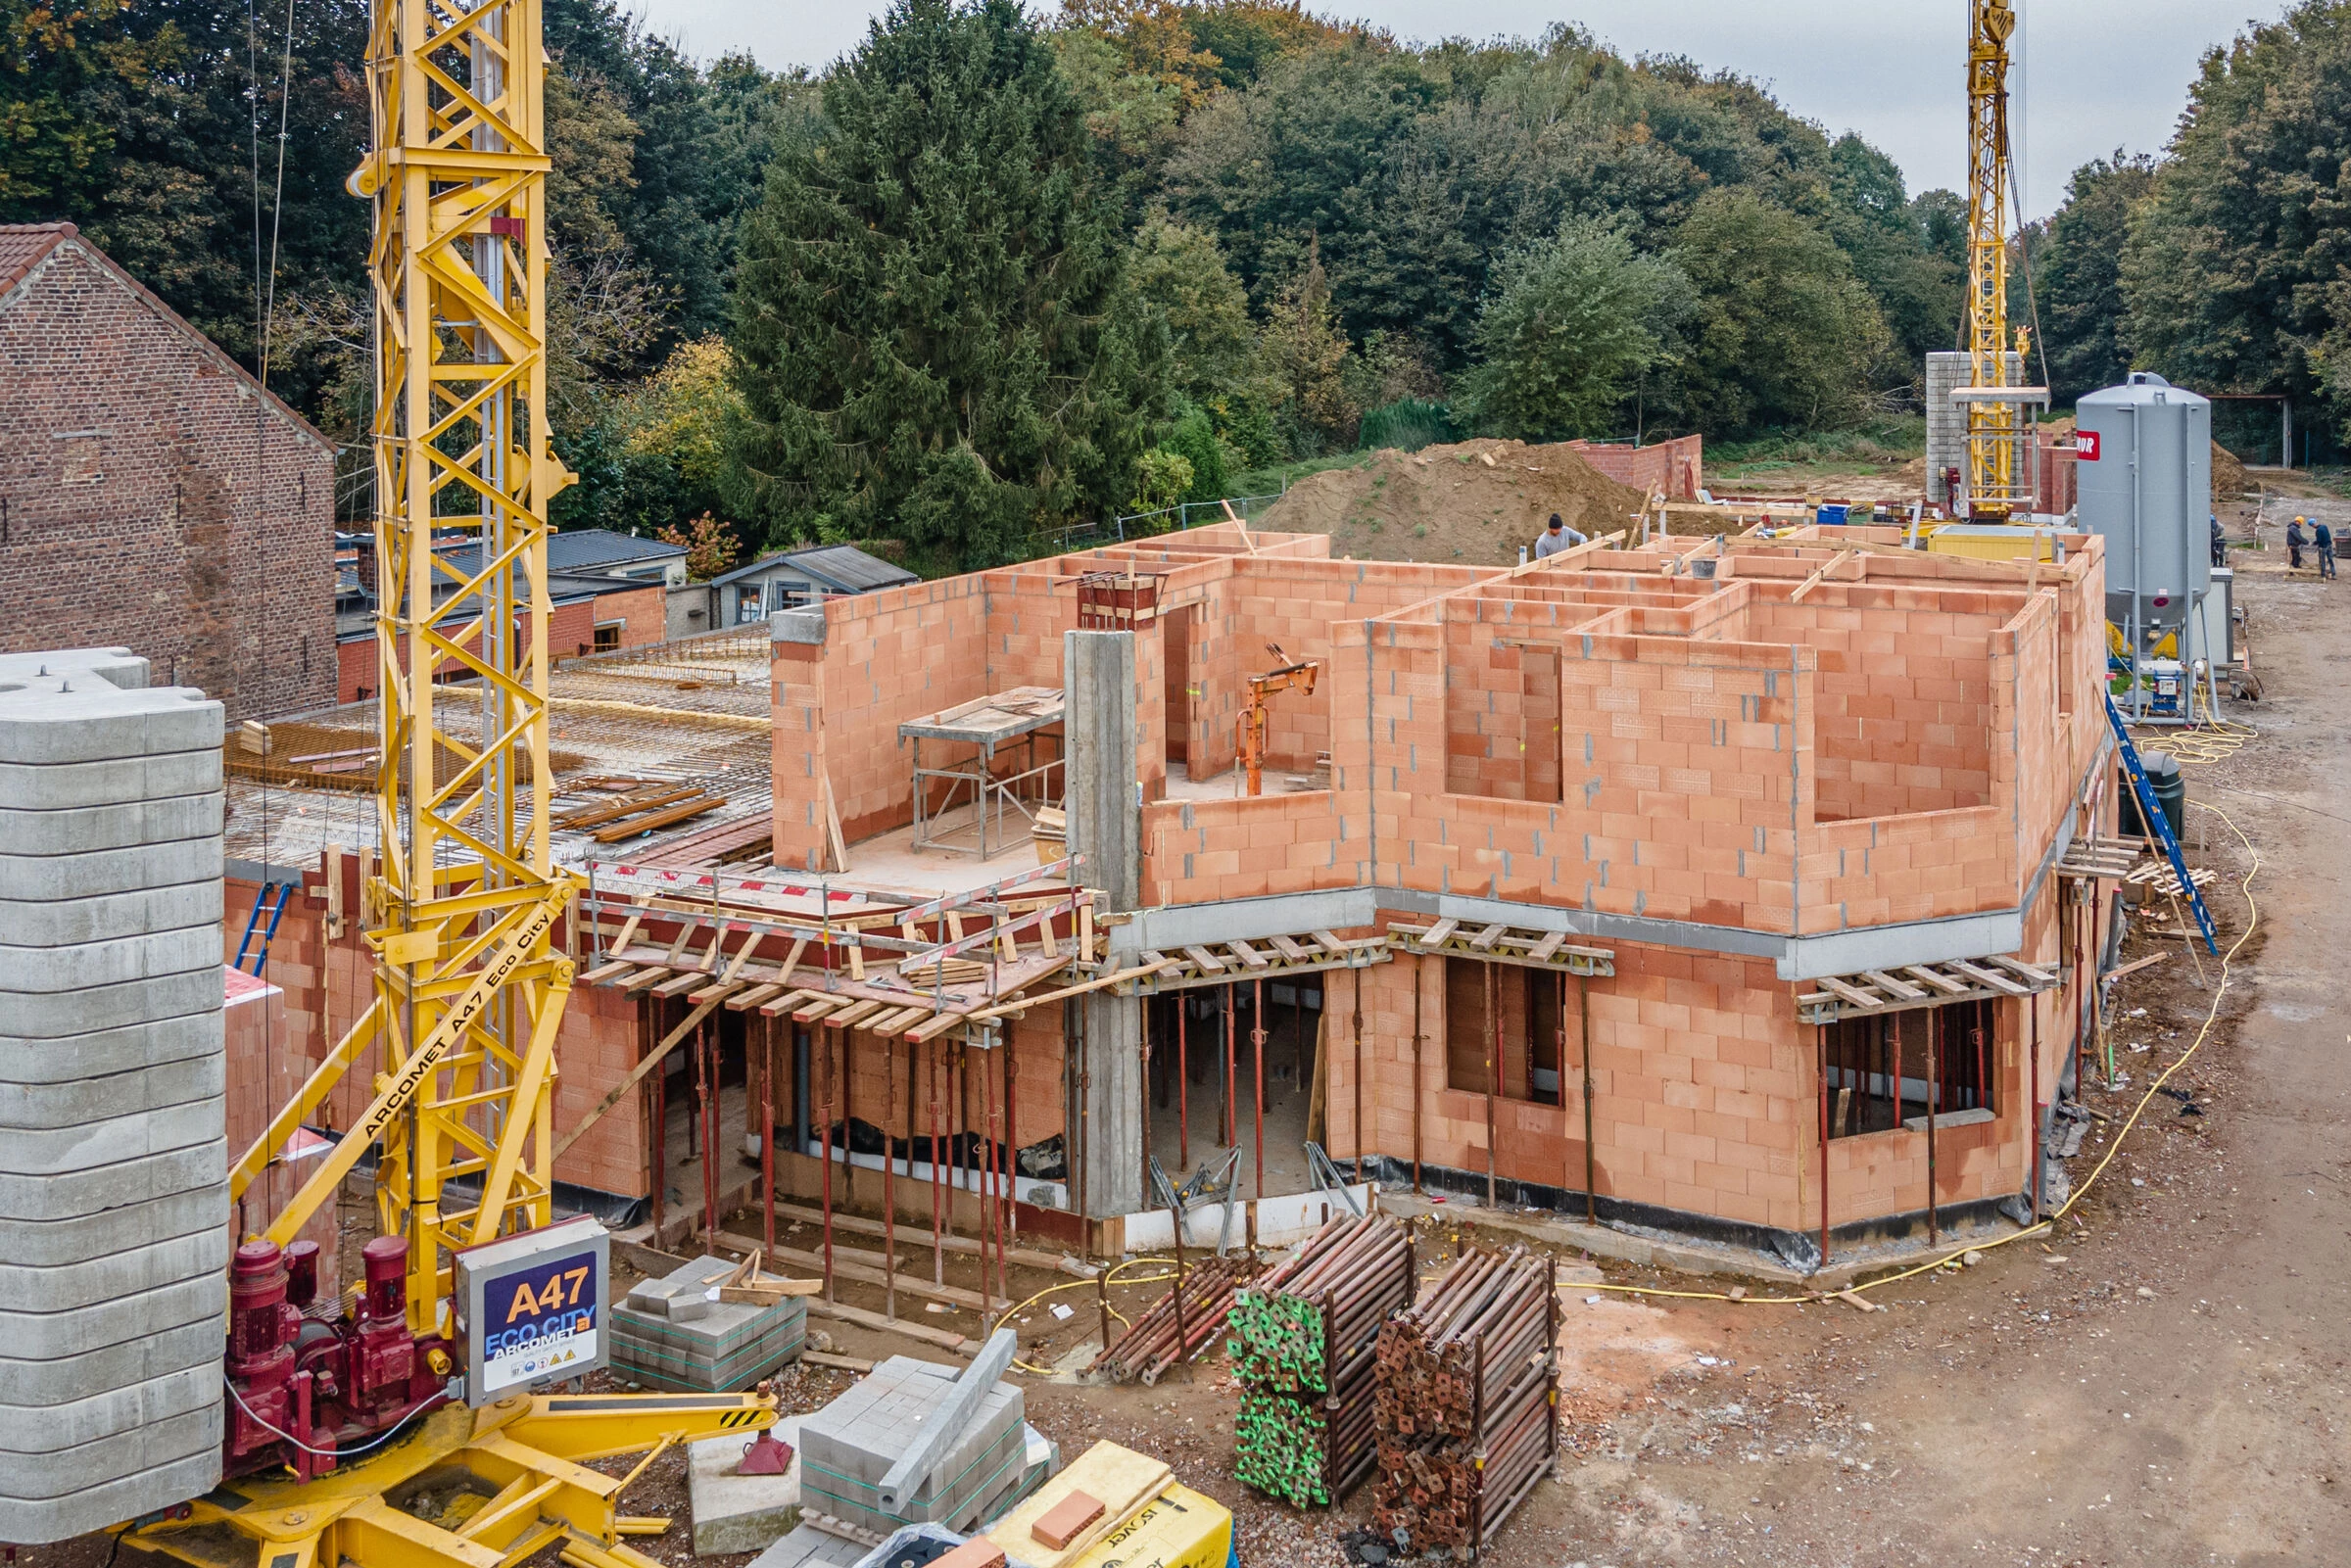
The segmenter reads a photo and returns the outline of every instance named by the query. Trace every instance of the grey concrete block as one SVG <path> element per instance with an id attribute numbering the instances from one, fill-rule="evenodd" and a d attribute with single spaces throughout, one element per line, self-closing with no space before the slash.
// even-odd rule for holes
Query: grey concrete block
<path id="1" fill-rule="evenodd" d="M 192 1277 L 151 1290 L 78 1308 L 24 1311 L 0 1311 L 0 1340 L 14 1355 L 32 1361 L 56 1361 L 122 1345 L 154 1331 L 158 1324 L 177 1326 L 203 1316 L 224 1323 L 228 1304 L 225 1270 L 207 1276 Z"/>
<path id="2" fill-rule="evenodd" d="M 145 1471 L 98 1483 L 51 1499 L 21 1499 L 0 1494 L 0 1539 L 30 1544 L 63 1541 L 199 1497 L 217 1484 L 222 1470 L 216 1439 L 210 1449 L 153 1466 Z"/>
<path id="3" fill-rule="evenodd" d="M 16 808 L 30 810 L 64 810 L 96 807 L 216 792 L 221 788 L 222 755 L 217 748 L 134 759 L 63 765 L 0 761 L 0 797 Z"/>
<path id="4" fill-rule="evenodd" d="M 22 684 L 51 676 L 66 676 L 77 670 L 93 674 L 125 690 L 139 690 L 150 686 L 150 662 L 123 645 L 48 650 L 0 654 L 0 683 Z"/>
<path id="5" fill-rule="evenodd" d="M 227 1226 L 222 1225 L 192 1235 L 115 1251 L 87 1260 L 56 1265 L 12 1264 L 0 1271 L 0 1311 L 31 1312 L 54 1311 L 108 1303 L 225 1269 L 229 1254 Z M 94 1214 L 87 1222 L 103 1228 L 111 1216 Z"/>
<path id="6" fill-rule="evenodd" d="M 12 1081 L 0 1070 L 0 1129 L 65 1128 L 110 1117 L 144 1113 L 220 1095 L 224 1088 L 225 1056 L 217 1048 L 179 1060 L 60 1082 L 28 1083 Z M 0 1069 L 5 1069 L 6 1048 L 0 1044 Z"/>
<path id="7" fill-rule="evenodd" d="M 208 1406 L 217 1406 L 223 1398 L 220 1359 L 216 1356 L 137 1382 L 33 1409 L 16 1399 L 0 1396 L 0 1471 L 9 1468 L 17 1454 L 47 1452 L 61 1447 L 77 1447 L 170 1420 Z"/>
<path id="8" fill-rule="evenodd" d="M 223 914 L 223 883 L 217 879 L 208 879 L 169 887 L 149 888 L 94 897 L 50 901 L 33 901 L 0 898 L 0 927 L 13 946 L 35 949 L 137 939 L 159 931 L 208 925 L 217 930 Z"/>
<path id="9" fill-rule="evenodd" d="M 696 1555 L 760 1551 L 798 1525 L 801 1514 L 797 1418 L 784 1417 L 774 1425 L 773 1437 L 795 1449 L 791 1463 L 783 1475 L 741 1475 L 736 1473 L 748 1440 L 736 1435 L 713 1438 L 689 1445 L 689 1497 Z"/>
<path id="10" fill-rule="evenodd" d="M 21 809 L 16 803 L 0 804 L 0 854 L 44 855 L 92 852 L 218 835 L 224 827 L 224 795 L 216 789 L 168 799 L 140 799 L 118 804 L 48 810 Z"/>
<path id="11" fill-rule="evenodd" d="M 813 1526 L 801 1525 L 777 1541 L 751 1562 L 748 1568 L 855 1568 L 864 1561 L 871 1549 L 864 1544 L 819 1530 Z"/>
<path id="12" fill-rule="evenodd" d="M 222 842 L 216 835 L 118 849 L 96 850 L 83 853 L 31 855 L 0 854 L 0 899 L 42 901 L 84 898 L 216 879 L 223 876 Z"/>
<path id="13" fill-rule="evenodd" d="M 0 995 L 33 995 L 112 987 L 221 965 L 220 927 L 216 922 L 156 931 L 139 936 L 35 948 L 0 942 Z"/>
<path id="14" fill-rule="evenodd" d="M 0 1082 L 23 1084 L 63 1084 L 85 1078 L 102 1080 L 107 1076 L 209 1055 L 218 1056 L 223 1050 L 223 991 L 199 996 L 194 1006 L 178 1014 L 159 1016 L 144 1022 L 102 1028 L 82 1026 L 44 1036 L 27 1030 L 12 1007 L 0 1007 Z"/>
<path id="15" fill-rule="evenodd" d="M 103 1223 L 94 1223 L 91 1214 L 39 1222 L 13 1218 L 0 1220 L 0 1245 L 5 1245 L 7 1263 L 49 1266 L 89 1260 L 120 1248 L 146 1246 L 223 1226 L 231 1210 L 224 1183 L 214 1181 L 186 1192 L 103 1210 Z M 6 1386 L 0 1383 L 0 1399 L 8 1396 Z"/>
<path id="16" fill-rule="evenodd" d="M 125 983 L 45 993 L 24 992 L 7 997 L 5 1005 L 11 1026 L 29 1036 L 62 1036 L 171 1019 L 207 1008 L 218 1011 L 225 999 L 224 967 L 216 948 L 209 966 Z"/>
<path id="17" fill-rule="evenodd" d="M 80 1444 L 16 1451 L 0 1467 L 0 1491 L 22 1501 L 69 1497 L 88 1487 L 128 1476 L 160 1463 L 169 1463 L 212 1448 L 216 1464 L 222 1431 L 224 1400 L 216 1399 L 196 1409 L 130 1431 Z M 188 1494 L 168 1500 L 186 1501 Z"/>
<path id="18" fill-rule="evenodd" d="M 222 1187 L 223 1218 L 226 1214 L 225 1183 L 227 1167 L 225 1137 L 110 1166 L 59 1175 L 0 1174 L 0 1227 L 12 1222 L 69 1220 L 207 1187 Z M 6 1230 L 0 1228 L 0 1258 L 7 1257 Z"/>
<path id="19" fill-rule="evenodd" d="M 28 1416 L 7 1414 L 12 1407 L 22 1411 L 85 1397 L 93 1389 L 124 1387 L 191 1366 L 206 1365 L 217 1386 L 224 1340 L 224 1325 L 217 1312 L 201 1312 L 192 1321 L 170 1326 L 156 1325 L 132 1339 L 46 1361 L 0 1354 L 0 1426 Z"/>
<path id="20" fill-rule="evenodd" d="M 629 1307 L 678 1324 L 704 1317 L 709 1311 L 708 1288 L 697 1281 L 681 1281 L 665 1278 L 644 1281 L 632 1288 L 626 1300 Z"/>
<path id="21" fill-rule="evenodd" d="M 50 675 L 0 679 L 0 758 L 20 764 L 72 765 L 219 747 L 224 718 L 220 704 L 188 688 L 147 688 L 127 690 L 87 670 L 59 671 Z"/>
<path id="22" fill-rule="evenodd" d="M 0 1174 L 52 1175 L 105 1167 L 209 1142 L 225 1137 L 224 1098 L 214 1096 L 184 1104 L 59 1128 L 14 1130 L 0 1141 Z"/>

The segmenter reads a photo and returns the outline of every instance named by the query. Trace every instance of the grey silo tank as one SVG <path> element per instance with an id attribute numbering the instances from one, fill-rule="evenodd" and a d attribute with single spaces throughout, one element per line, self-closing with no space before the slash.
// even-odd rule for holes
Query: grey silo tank
<path id="1" fill-rule="evenodd" d="M 2080 525 L 2105 540 L 2107 614 L 2117 625 L 2130 623 L 2135 594 L 2141 628 L 2178 626 L 2210 584 L 2209 522 L 2211 511 L 2211 403 L 2149 372 L 2133 372 L 2126 384 L 2087 395 L 2076 404 Z"/>

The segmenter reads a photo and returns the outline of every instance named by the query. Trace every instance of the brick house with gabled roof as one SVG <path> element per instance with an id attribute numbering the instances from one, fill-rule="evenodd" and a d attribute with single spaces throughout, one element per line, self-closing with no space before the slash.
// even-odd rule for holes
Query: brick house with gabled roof
<path id="1" fill-rule="evenodd" d="M 195 687 L 223 701 L 231 721 L 320 706 L 334 700 L 333 444 L 68 223 L 0 226 L 0 652 L 77 646 L 125 646 L 151 661 L 154 681 Z"/>

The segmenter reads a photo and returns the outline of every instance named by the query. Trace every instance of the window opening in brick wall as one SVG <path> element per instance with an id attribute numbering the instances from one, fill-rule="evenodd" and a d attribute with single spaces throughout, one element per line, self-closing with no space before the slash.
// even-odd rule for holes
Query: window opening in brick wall
<path id="1" fill-rule="evenodd" d="M 596 624 L 593 631 L 593 650 L 598 652 L 612 651 L 620 648 L 624 622 L 610 622 Z"/>
<path id="2" fill-rule="evenodd" d="M 1830 1137 L 1844 1137 L 1887 1130 L 1929 1114 L 1930 1081 L 1938 1114 L 1996 1109 L 1993 1086 L 1997 1070 L 1994 1006 L 1986 998 L 1930 1008 L 1842 1020 L 1825 1027 Z"/>
<path id="3" fill-rule="evenodd" d="M 1188 742 L 1191 721 L 1191 681 L 1190 642 L 1195 615 L 1194 605 L 1162 612 L 1163 661 L 1165 673 L 1165 761 L 1170 764 L 1188 764 Z"/>
<path id="4" fill-rule="evenodd" d="M 1450 793 L 1552 803 L 1562 801 L 1561 697 L 1559 650 L 1509 642 L 1496 648 L 1493 665 L 1474 678 L 1460 670 L 1448 677 L 1446 788 Z"/>
<path id="5" fill-rule="evenodd" d="M 1487 970 L 1492 970 L 1494 1014 L 1500 1026 L 1500 1098 L 1548 1105 L 1561 1105 L 1559 978 L 1556 973 L 1509 964 L 1492 964 L 1471 958 L 1448 957 L 1445 962 L 1447 1084 L 1451 1089 L 1483 1095 L 1488 1090 L 1487 1064 L 1496 1052 L 1487 1011 Z"/>

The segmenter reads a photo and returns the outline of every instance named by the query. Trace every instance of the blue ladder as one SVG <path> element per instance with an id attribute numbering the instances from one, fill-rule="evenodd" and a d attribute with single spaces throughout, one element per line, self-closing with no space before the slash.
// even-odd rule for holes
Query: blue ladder
<path id="1" fill-rule="evenodd" d="M 2216 927 L 2186 867 L 2180 844 L 2154 795 L 2152 787 L 2111 694 L 2105 698 L 2107 712 L 2137 802 L 2140 817 L 2162 844 L 2175 876 L 2193 911 L 2208 951 L 2218 956 Z"/>
<path id="2" fill-rule="evenodd" d="M 269 946 L 293 888 L 293 883 L 264 883 L 258 892 L 256 902 L 245 928 L 233 968 L 243 971 L 258 928 L 261 936 L 259 949 L 253 951 L 254 964 L 251 973 L 259 978 L 265 967 Z M 261 925 L 264 907 L 269 912 L 265 928 Z M 273 889 L 276 895 L 273 903 L 269 897 Z"/>

